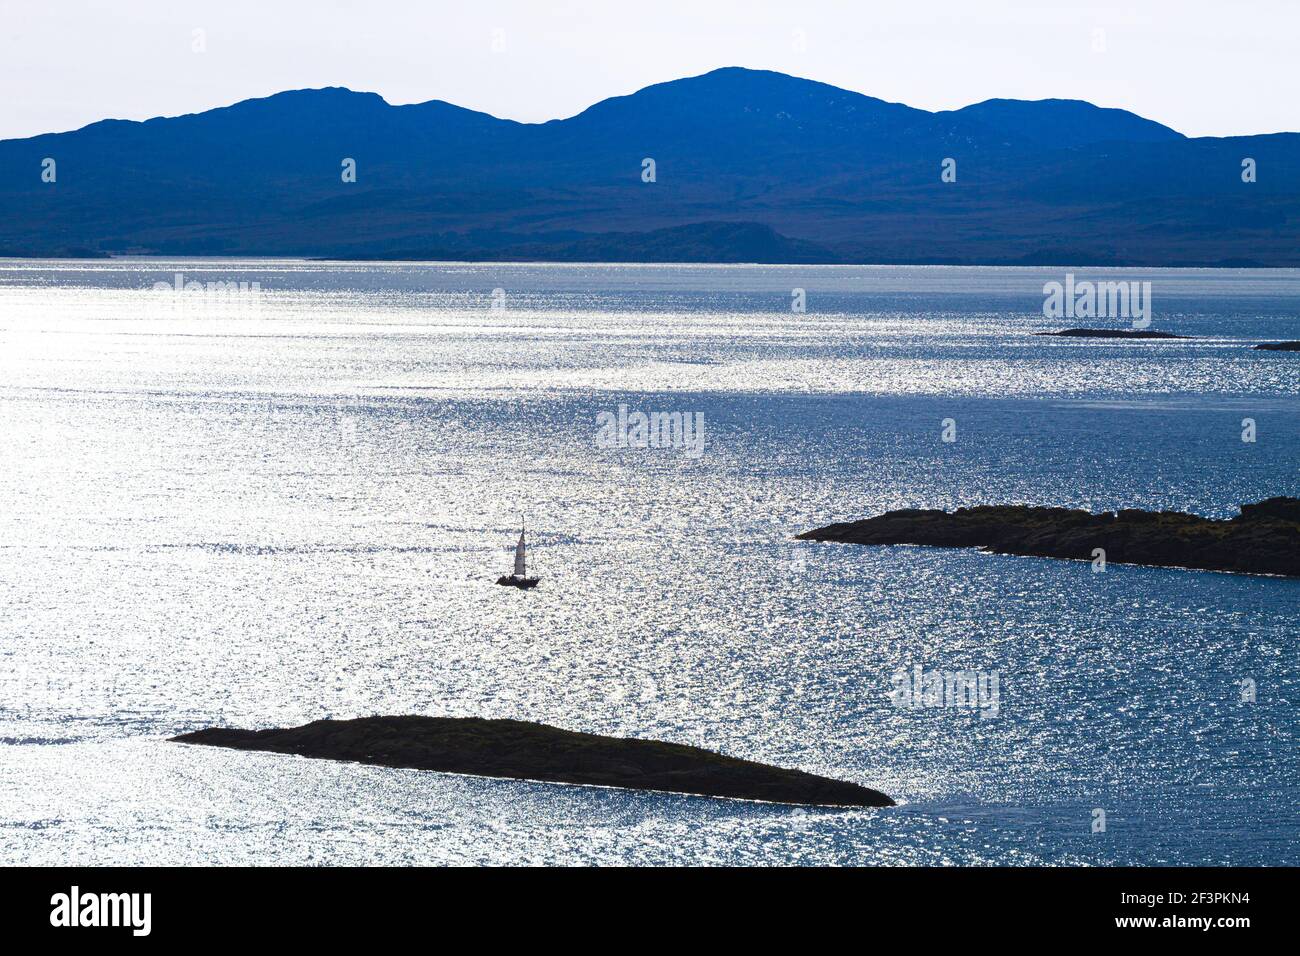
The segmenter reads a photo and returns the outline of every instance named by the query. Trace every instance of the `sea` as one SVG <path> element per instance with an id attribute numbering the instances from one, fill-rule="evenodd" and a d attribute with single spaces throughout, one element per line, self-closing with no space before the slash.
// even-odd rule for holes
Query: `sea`
<path id="1" fill-rule="evenodd" d="M 801 531 L 896 509 L 1019 503 L 1093 509 L 1173 509 L 1230 518 L 1243 502 L 1300 493 L 1300 354 L 1253 350 L 1260 342 L 1300 339 L 1300 270 L 402 263 L 201 258 L 0 261 L 0 864 L 732 865 L 1275 865 L 1300 863 L 1300 580 L 918 547 L 868 547 L 794 540 Z M 663 739 L 860 783 L 893 796 L 891 809 L 832 809 L 463 776 L 174 744 L 168 737 L 207 726 L 274 727 L 378 714 L 505 717 L 609 735 Z M 1186 339 L 1101 340 L 1035 336 L 1068 326 L 1132 328 L 1132 317 L 1046 315 L 1047 288 L 1069 282 L 1150 282 L 1150 326 Z M 501 587 L 523 525 L 535 591 Z M 909 694 L 955 676 L 973 678 L 977 696 Z"/>

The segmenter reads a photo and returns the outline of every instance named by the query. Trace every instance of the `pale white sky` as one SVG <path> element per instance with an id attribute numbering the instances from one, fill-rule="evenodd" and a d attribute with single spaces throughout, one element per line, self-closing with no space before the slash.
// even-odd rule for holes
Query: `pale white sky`
<path id="1" fill-rule="evenodd" d="M 1300 35 L 1300 0 L 1148 0 L 1126 4 L 1014 0 L 790 0 L 784 3 L 730 0 L 482 0 L 460 3 L 405 0 L 194 0 L 65 0 L 0 0 L 0 139 L 70 129 L 105 117 L 139 119 L 197 111 L 287 89 L 335 85 L 379 93 L 394 104 L 440 99 L 508 118 L 536 121 L 571 115 L 604 97 L 631 92 L 646 85 L 731 65 L 778 70 L 926 109 L 955 108 L 992 97 L 1075 98 L 1134 111 L 1194 136 L 1300 130 L 1300 70 L 1295 45 Z M 194 52 L 194 30 L 204 30 L 205 52 Z"/>

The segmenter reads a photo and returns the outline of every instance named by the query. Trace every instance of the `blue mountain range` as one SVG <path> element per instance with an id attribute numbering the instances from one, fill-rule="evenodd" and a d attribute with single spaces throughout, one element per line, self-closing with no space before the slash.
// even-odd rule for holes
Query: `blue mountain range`
<path id="1" fill-rule="evenodd" d="M 489 260 L 835 262 L 1300 266 L 1300 133 L 1194 139 L 1129 112 L 1068 100 L 991 100 L 954 111 L 930 112 L 774 72 L 728 68 L 607 99 L 570 118 L 532 125 L 505 120 L 440 101 L 393 107 L 377 95 L 338 88 L 290 91 L 196 114 L 138 122 L 107 119 L 75 131 L 0 142 L 0 255 L 198 254 Z"/>

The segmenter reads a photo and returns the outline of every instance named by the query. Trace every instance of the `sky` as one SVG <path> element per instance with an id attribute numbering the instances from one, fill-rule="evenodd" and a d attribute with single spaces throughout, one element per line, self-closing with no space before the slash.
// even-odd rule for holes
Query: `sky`
<path id="1" fill-rule="evenodd" d="M 120 0 L 116 2 L 0 0 L 0 139 L 73 129 L 104 118 L 138 119 L 195 112 L 288 89 L 334 86 L 377 92 L 393 105 L 438 99 L 527 123 L 573 115 L 600 99 L 727 65 L 776 70 L 928 110 L 952 109 L 990 98 L 1073 98 L 1134 111 L 1190 135 L 1227 135 L 1300 130 L 1299 0 L 1153 0 L 1125 3 L 1022 2 L 1018 0 L 787 0 L 783 2 L 716 0 L 557 0 L 452 2 L 300 0 Z"/>

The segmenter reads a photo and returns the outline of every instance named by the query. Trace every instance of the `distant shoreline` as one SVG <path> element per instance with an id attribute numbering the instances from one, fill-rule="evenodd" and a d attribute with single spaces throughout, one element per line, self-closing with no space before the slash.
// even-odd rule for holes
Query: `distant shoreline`
<path id="1" fill-rule="evenodd" d="M 318 263 L 413 263 L 460 265 L 544 265 L 593 266 L 677 265 L 681 266 L 884 267 L 1018 268 L 1027 270 L 1062 269 L 1252 270 L 1300 270 L 1300 265 L 1275 265 L 1253 262 L 1241 262 L 1157 264 L 1137 261 L 1115 261 L 1103 262 L 1080 260 L 1037 262 L 998 260 L 977 262 L 944 260 L 851 260 L 783 261 L 724 259 L 594 259 L 465 257 L 452 255 L 408 256 L 329 256 L 295 253 L 218 253 L 209 254 L 154 252 L 124 254 L 83 251 L 60 253 L 0 250 L 0 260 L 115 261 L 179 260 L 290 260 Z"/>

